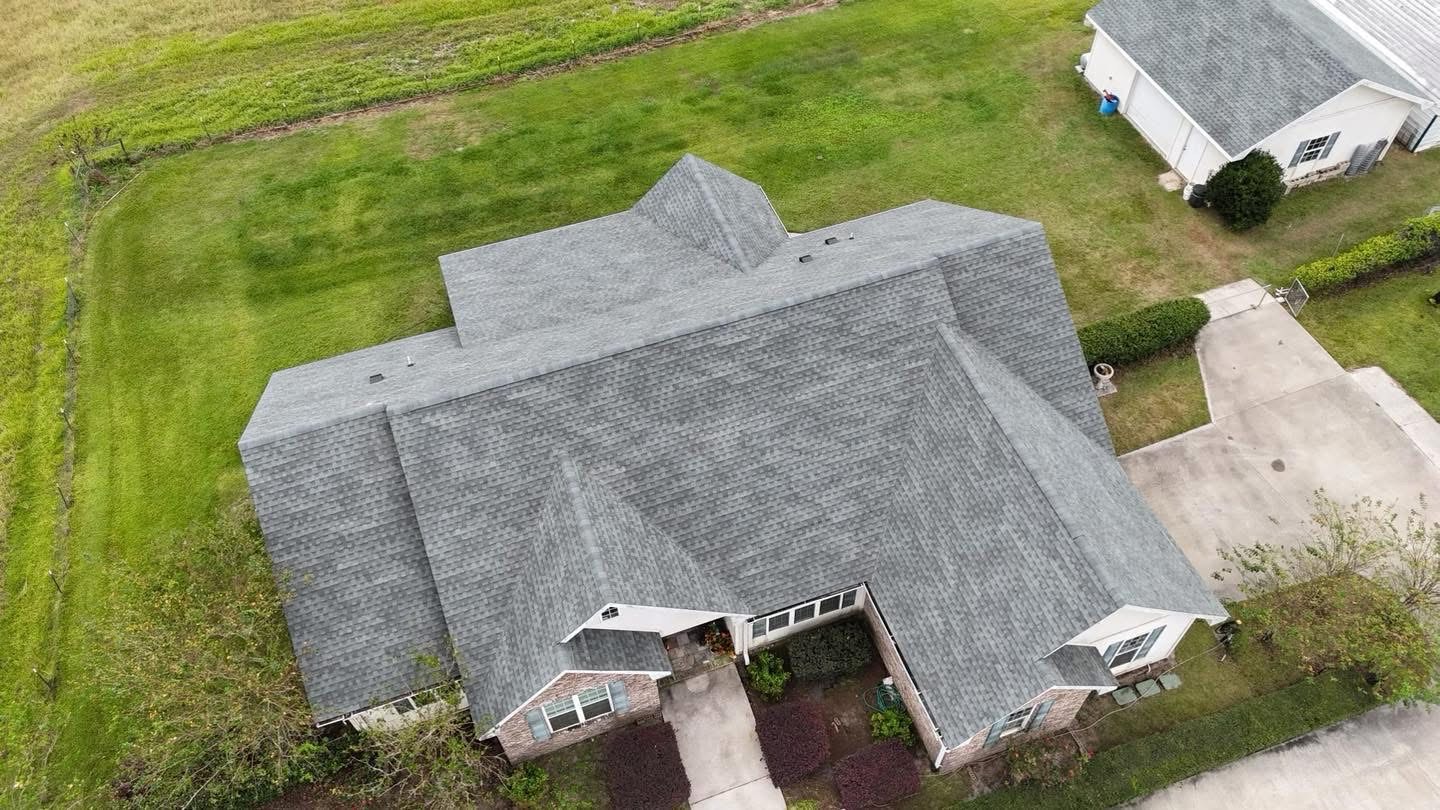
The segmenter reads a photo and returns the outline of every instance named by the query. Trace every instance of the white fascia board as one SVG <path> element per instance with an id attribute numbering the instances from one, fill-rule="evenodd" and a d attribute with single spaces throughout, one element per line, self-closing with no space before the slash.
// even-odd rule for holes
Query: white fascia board
<path id="1" fill-rule="evenodd" d="M 1269 134 L 1243 151 L 1242 155 L 1248 154 L 1279 132 L 1299 122 L 1319 110 L 1326 105 L 1357 87 L 1363 87 L 1411 101 L 1419 106 L 1424 107 L 1428 103 L 1426 100 L 1365 79 L 1362 79 L 1325 100 L 1289 122 L 1283 127 Z M 1284 165 L 1282 157 L 1276 154 L 1275 159 Z"/>
<path id="2" fill-rule="evenodd" d="M 1227 162 L 1235 158 L 1226 150 L 1187 112 L 1185 108 L 1174 99 L 1159 82 L 1155 81 L 1129 54 L 1122 46 L 1097 26 L 1097 36 L 1104 36 L 1134 69 L 1155 87 L 1164 98 L 1181 114 L 1182 118 L 1198 131 L 1210 144 L 1226 158 Z M 1162 159 L 1166 159 L 1166 155 L 1161 155 Z"/>
<path id="3" fill-rule="evenodd" d="M 523 701 L 519 705 L 490 727 L 480 738 L 483 739 L 493 735 L 499 727 L 512 718 L 523 708 L 533 702 L 537 697 L 563 677 L 570 674 L 640 675 L 645 675 L 657 680 L 672 673 L 669 672 L 643 671 L 581 670 L 563 670 L 552 678 L 542 687 Z"/>

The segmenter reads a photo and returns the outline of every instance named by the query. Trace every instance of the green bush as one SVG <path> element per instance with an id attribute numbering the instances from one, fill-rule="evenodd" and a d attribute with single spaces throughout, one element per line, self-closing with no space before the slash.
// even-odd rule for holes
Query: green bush
<path id="1" fill-rule="evenodd" d="M 764 698 L 773 701 L 781 698 L 786 683 L 790 677 L 790 673 L 785 670 L 783 663 L 777 655 L 767 651 L 762 651 L 755 656 L 754 661 L 746 668 L 752 688 Z"/>
<path id="2" fill-rule="evenodd" d="M 1192 296 L 1165 301 L 1134 311 L 1095 322 L 1079 330 L 1078 335 L 1087 364 L 1091 366 L 1101 362 L 1117 365 L 1139 362 L 1163 351 L 1188 342 L 1209 322 L 1210 313 L 1204 302 Z"/>
<path id="3" fill-rule="evenodd" d="M 823 626 L 796 637 L 788 646 L 792 671 L 798 680 L 828 680 L 855 674 L 869 664 L 873 657 L 873 648 L 867 631 L 858 621 L 852 619 Z"/>
<path id="4" fill-rule="evenodd" d="M 1283 181 L 1283 169 L 1273 156 L 1264 151 L 1254 151 L 1239 160 L 1228 163 L 1213 175 L 1205 186 L 1205 199 L 1232 229 L 1245 230 L 1265 223 L 1285 193 L 1286 187 Z"/>
<path id="5" fill-rule="evenodd" d="M 968 810 L 1042 810 L 1049 808 L 1084 810 L 1114 807 L 1173 783 L 1297 737 L 1359 713 L 1375 705 L 1358 676 L 1348 673 L 1313 679 L 1240 703 L 1230 708 L 1106 750 L 1090 759 L 1077 779 L 1067 785 L 1048 788 L 1034 783 L 995 791 L 963 805 Z"/>
<path id="6" fill-rule="evenodd" d="M 916 746 L 918 740 L 912 720 L 903 706 L 893 706 L 870 714 L 870 724 L 872 739 L 877 742 L 889 739 L 899 739 L 908 747 Z"/>
<path id="7" fill-rule="evenodd" d="M 534 763 L 526 762 L 504 777 L 501 783 L 500 792 L 504 797 L 520 807 L 532 806 L 545 797 L 549 789 L 549 773 Z"/>
<path id="8" fill-rule="evenodd" d="M 1408 220 L 1400 230 L 1370 238 L 1339 254 L 1302 265 L 1294 273 L 1309 291 L 1316 292 L 1343 286 L 1371 274 L 1391 269 L 1399 265 L 1427 257 L 1440 255 L 1440 213 Z"/>

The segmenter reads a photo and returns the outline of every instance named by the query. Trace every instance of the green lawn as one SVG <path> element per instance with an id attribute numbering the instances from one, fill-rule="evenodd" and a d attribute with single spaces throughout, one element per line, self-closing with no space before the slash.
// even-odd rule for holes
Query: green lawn
<path id="1" fill-rule="evenodd" d="M 1302 310 L 1300 321 L 1344 367 L 1351 368 L 1378 365 L 1386 370 L 1433 416 L 1440 417 L 1440 312 L 1425 299 L 1440 290 L 1440 275 L 1433 267 L 1429 272 L 1400 274 L 1332 295 L 1316 297 Z"/>
<path id="2" fill-rule="evenodd" d="M 1118 370 L 1114 380 L 1118 392 L 1101 400 L 1101 406 L 1112 436 L 1117 454 L 1123 454 L 1206 424 L 1210 418 L 1197 355 L 1191 346 Z"/>
<path id="3" fill-rule="evenodd" d="M 113 697 L 99 696 L 86 679 L 95 622 L 128 594 L 113 565 L 165 566 L 165 533 L 204 517 L 245 490 L 234 442 L 271 371 L 449 323 L 436 257 L 441 253 L 625 208 L 684 150 L 691 150 L 763 183 L 791 230 L 806 229 L 930 196 L 1045 222 L 1072 307 L 1080 321 L 1328 253 L 1337 233 L 1352 241 L 1388 228 L 1430 196 L 1440 176 L 1440 152 L 1421 157 L 1398 152 L 1369 177 L 1305 189 L 1287 199 L 1272 224 L 1245 235 L 1231 234 L 1154 184 L 1163 166 L 1126 122 L 1094 116 L 1093 99 L 1069 67 L 1091 38 L 1079 20 L 1089 0 L 916 0 L 906 4 L 853 0 L 835 9 L 537 80 L 471 92 L 273 139 L 232 143 L 153 161 L 98 219 L 77 277 L 87 303 L 81 323 L 76 503 L 67 557 L 72 570 L 57 639 L 44 640 L 49 605 L 43 578 L 53 542 L 53 478 L 56 386 L 56 257 L 48 254 L 40 312 L 50 369 L 13 404 L 52 438 L 39 444 L 8 533 L 7 595 L 21 609 L 5 615 L 6 709 L 22 719 L 5 732 L 14 750 L 53 750 L 42 778 L 56 795 L 78 795 L 107 778 L 127 731 L 110 722 Z M 25 673 L 47 643 L 61 650 L 62 690 L 52 713 L 31 717 L 37 693 Z M 271 119 L 279 101 L 261 99 L 234 126 Z M 61 228 L 49 214 L 34 226 L 52 238 Z"/>
<path id="4" fill-rule="evenodd" d="M 542 808 L 565 808 L 565 799 L 586 801 L 590 803 L 583 806 L 592 810 L 606 810 L 611 806 L 602 766 L 601 738 L 594 738 L 564 748 L 534 761 L 548 773 L 549 795 Z"/>

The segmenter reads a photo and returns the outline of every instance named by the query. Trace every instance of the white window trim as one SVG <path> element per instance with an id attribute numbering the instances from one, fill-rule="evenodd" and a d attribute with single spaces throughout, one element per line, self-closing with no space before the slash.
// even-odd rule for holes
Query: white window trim
<path id="1" fill-rule="evenodd" d="M 565 698 L 558 698 L 541 705 L 541 712 L 550 731 L 554 733 L 578 727 L 599 718 L 613 713 L 613 702 L 606 686 L 601 686 L 588 689 L 569 697 L 573 710 L 578 718 L 578 722 L 557 728 L 553 725 L 550 710 L 551 705 L 565 700 Z M 601 699 L 597 698 L 588 704 L 581 704 L 581 695 L 586 691 L 592 691 L 596 689 L 605 690 L 604 700 L 608 708 L 605 712 L 592 715 L 586 713 L 585 706 L 599 703 Z M 555 711 L 555 717 L 568 713 L 571 709 L 564 709 Z"/>
<path id="2" fill-rule="evenodd" d="M 820 598 L 801 603 L 785 610 L 757 617 L 751 620 L 752 627 L 751 636 L 755 639 L 763 639 L 780 630 L 787 630 L 799 624 L 816 620 L 834 613 L 855 608 L 859 601 L 860 585 L 840 591 L 828 594 Z M 831 599 L 838 599 L 837 607 L 829 611 L 821 612 L 820 604 Z M 812 615 L 805 619 L 796 620 L 795 613 L 807 607 L 813 607 Z M 787 624 L 773 628 L 769 626 L 770 619 L 784 616 Z M 851 596 L 849 605 L 844 604 L 844 598 L 847 594 Z M 762 632 L 755 632 L 756 628 Z"/>
<path id="3" fill-rule="evenodd" d="M 1003 738 L 1024 732 L 1027 728 L 1037 706 L 1032 705 L 1011 713 L 1004 722 L 999 737 Z"/>
<path id="4" fill-rule="evenodd" d="M 1329 142 L 1330 134 L 1322 137 L 1307 139 L 1298 165 L 1314 161 L 1319 159 L 1323 153 L 1326 146 Z"/>
<path id="5" fill-rule="evenodd" d="M 1124 667 L 1135 663 L 1139 658 L 1138 653 L 1144 646 L 1145 642 L 1153 631 L 1152 627 L 1136 636 L 1128 638 L 1121 642 L 1115 653 L 1107 664 L 1108 668 Z M 1121 656 L 1128 653 L 1134 653 L 1130 659 L 1122 662 L 1116 662 Z M 1135 645 L 1127 650 L 1127 645 Z"/>

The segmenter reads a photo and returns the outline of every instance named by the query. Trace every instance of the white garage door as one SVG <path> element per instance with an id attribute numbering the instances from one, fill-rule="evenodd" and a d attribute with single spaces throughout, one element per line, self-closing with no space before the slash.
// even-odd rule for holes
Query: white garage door
<path id="1" fill-rule="evenodd" d="M 1179 110 L 1166 99 L 1146 76 L 1137 73 L 1133 96 L 1127 107 L 1125 114 L 1152 143 L 1158 151 L 1169 159 L 1172 148 L 1184 119 Z"/>

